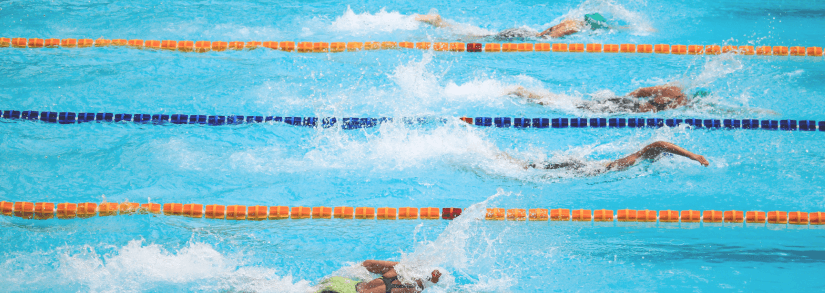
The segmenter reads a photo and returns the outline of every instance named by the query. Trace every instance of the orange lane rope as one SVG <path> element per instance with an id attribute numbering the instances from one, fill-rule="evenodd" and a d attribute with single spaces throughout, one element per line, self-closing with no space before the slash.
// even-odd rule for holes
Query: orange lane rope
<path id="1" fill-rule="evenodd" d="M 536 52 L 641 53 L 692 55 L 716 55 L 724 53 L 732 53 L 746 55 L 795 56 L 823 56 L 822 47 L 785 46 L 743 46 L 723 45 L 619 44 L 547 43 L 485 43 L 439 42 L 314 42 L 274 41 L 194 41 L 123 39 L 83 39 L 67 38 L 63 39 L 51 38 L 12 38 L 0 37 L 0 47 L 29 48 L 54 48 L 58 47 L 73 48 L 103 47 L 116 46 L 144 49 L 150 49 L 205 53 L 211 51 L 239 50 L 265 48 L 290 52 L 306 53 L 337 52 L 404 48 L 440 51 L 463 52 Z"/>
<path id="2" fill-rule="evenodd" d="M 1 201 L 0 206 L 0 214 L 27 219 L 68 219 L 140 214 L 159 214 L 197 218 L 237 220 L 320 219 L 358 219 L 403 220 L 415 219 L 430 220 L 440 219 L 451 220 L 461 215 L 462 210 L 458 208 L 372 207 L 329 207 L 277 206 L 213 205 L 170 203 L 150 203 L 142 204 L 126 202 L 122 203 L 83 203 L 15 202 Z M 624 209 L 615 211 L 604 209 L 553 209 L 487 208 L 485 220 L 539 221 L 612 222 L 707 223 L 789 224 L 794 225 L 825 225 L 825 212 L 748 211 L 684 210 L 642 210 Z"/>

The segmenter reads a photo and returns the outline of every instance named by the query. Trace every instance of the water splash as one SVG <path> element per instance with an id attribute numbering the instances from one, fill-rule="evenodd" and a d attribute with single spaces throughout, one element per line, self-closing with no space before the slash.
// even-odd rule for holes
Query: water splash
<path id="1" fill-rule="evenodd" d="M 607 18 L 612 27 L 617 23 L 623 23 L 628 25 L 621 29 L 629 29 L 630 33 L 634 35 L 643 36 L 649 35 L 656 31 L 649 20 L 649 16 L 628 10 L 623 6 L 611 0 L 586 0 L 579 5 L 565 14 L 555 19 L 552 23 L 558 23 L 567 19 L 583 20 L 585 14 L 595 13 L 599 13 Z M 615 28 L 611 28 L 613 31 Z"/>
<path id="2" fill-rule="evenodd" d="M 47 252 L 34 252 L 19 255 L 6 261 L 3 267 L 16 268 L 7 264 L 19 262 L 29 264 L 28 268 L 11 271 L 0 269 L 6 280 L 13 279 L 18 281 L 6 283 L 22 290 L 36 284 L 40 285 L 46 280 L 56 288 L 69 288 L 76 287 L 80 291 L 105 292 L 134 292 L 182 286 L 190 290 L 205 291 L 219 291 L 223 290 L 269 292 L 307 292 L 310 282 L 302 280 L 293 280 L 292 276 L 278 276 L 274 269 L 245 265 L 242 255 L 225 255 L 215 250 L 211 245 L 194 241 L 172 253 L 155 244 L 145 244 L 140 240 L 134 240 L 123 246 L 115 249 L 112 253 L 104 254 L 89 246 L 77 247 L 63 247 Z M 6 287 L 15 291 L 14 287 Z"/>
<path id="3" fill-rule="evenodd" d="M 416 30 L 427 25 L 415 20 L 415 14 L 411 15 L 405 15 L 396 11 L 388 12 L 383 8 L 378 12 L 373 14 L 366 12 L 357 14 L 348 6 L 344 14 L 336 18 L 330 26 L 333 31 L 344 32 L 357 36 L 369 35 L 381 32 L 384 33 Z M 472 25 L 444 19 L 449 25 L 443 27 L 444 31 L 461 36 L 474 36 L 479 37 L 492 35 L 494 32 Z M 431 9 L 429 14 L 437 14 L 436 9 Z"/>
<path id="4" fill-rule="evenodd" d="M 699 115 L 717 115 L 725 118 L 738 116 L 745 118 L 750 118 L 755 115 L 759 117 L 777 115 L 779 114 L 772 110 L 750 107 L 749 102 L 753 96 L 749 93 L 750 88 L 739 81 L 741 77 L 734 74 L 746 68 L 742 61 L 742 57 L 731 53 L 701 59 L 706 61 L 702 63 L 700 69 L 691 68 L 687 70 L 683 77 L 670 83 L 682 87 L 688 95 L 700 90 L 709 90 L 710 94 L 703 97 L 693 97 L 690 106 L 680 110 L 680 114 Z"/>
<path id="5" fill-rule="evenodd" d="M 488 166 L 494 163 L 496 147 L 484 133 L 458 121 L 452 121 L 447 124 L 433 129 L 424 129 L 399 123 L 390 123 L 382 125 L 377 133 L 366 133 L 366 139 L 362 138 L 362 133 L 339 131 L 325 133 L 316 137 L 313 143 L 315 147 L 304 156 L 316 166 L 324 166 L 328 168 L 338 168 L 357 167 L 384 170 L 400 170 L 412 168 L 425 168 L 434 162 L 443 162 L 449 166 Z"/>
<path id="6" fill-rule="evenodd" d="M 373 14 L 366 12 L 357 14 L 348 6 L 345 12 L 334 20 L 331 25 L 332 31 L 346 32 L 356 36 L 367 35 L 377 32 L 391 32 L 401 30 L 415 30 L 419 28 L 420 24 L 412 15 L 403 15 L 396 11 L 388 12 L 383 8 L 377 13 Z"/>
<path id="7" fill-rule="evenodd" d="M 437 63 L 433 61 L 434 52 L 424 52 L 420 60 L 414 59 L 404 64 L 399 65 L 388 77 L 398 87 L 398 91 L 390 94 L 395 96 L 392 104 L 394 108 L 389 110 L 398 115 L 459 115 L 459 111 L 467 106 L 482 104 L 487 106 L 500 108 L 513 101 L 504 97 L 515 87 L 521 84 L 531 85 L 540 84 L 537 79 L 522 75 L 511 77 L 506 76 L 500 77 L 480 74 L 471 80 L 462 83 L 458 83 L 452 80 L 445 80 L 445 76 L 449 70 L 450 63 Z"/>
<path id="8" fill-rule="evenodd" d="M 676 82 L 688 91 L 696 88 L 704 88 L 711 87 L 713 83 L 728 75 L 740 70 L 744 67 L 740 59 L 740 57 L 734 54 L 723 54 L 706 59 L 708 60 L 702 66 L 700 71 L 696 74 L 692 74 L 690 69 L 681 80 Z"/>
<path id="9" fill-rule="evenodd" d="M 504 237 L 507 233 L 489 233 L 483 223 L 488 203 L 495 200 L 499 197 L 506 197 L 513 194 L 499 189 L 496 194 L 463 210 L 462 215 L 453 220 L 435 240 L 418 242 L 412 252 L 402 254 L 399 264 L 395 267 L 401 281 L 417 279 L 425 280 L 430 276 L 432 271 L 437 269 L 443 274 L 440 281 L 437 285 L 429 284 L 430 291 L 438 292 L 467 291 L 476 292 L 507 291 L 509 287 L 517 284 L 511 272 L 505 273 L 498 269 L 495 264 L 498 256 L 496 247 L 499 237 Z M 468 279 L 470 284 L 461 285 L 456 282 L 456 273 L 462 274 L 459 278 Z"/>
<path id="10" fill-rule="evenodd" d="M 496 194 L 463 210 L 462 215 L 456 218 L 432 241 L 417 241 L 412 252 L 402 253 L 400 261 L 395 267 L 401 282 L 410 283 L 417 279 L 423 281 L 428 292 L 497 292 L 506 291 L 517 283 L 513 275 L 519 273 L 514 271 L 505 272 L 500 268 L 496 268 L 496 258 L 500 256 L 496 246 L 501 244 L 501 237 L 506 237 L 506 231 L 489 232 L 483 222 L 488 204 L 496 202 L 499 198 L 514 195 L 499 188 Z M 329 275 L 368 281 L 376 277 L 362 266 L 360 262 L 348 264 Z M 439 270 L 442 274 L 439 283 L 435 284 L 428 281 L 433 270 Z M 416 234 L 411 237 L 415 242 Z M 316 286 L 313 290 L 322 289 Z M 323 279 L 317 283 L 322 283 Z"/>
<path id="11" fill-rule="evenodd" d="M 428 108 L 431 104 L 440 102 L 437 97 L 439 96 L 439 81 L 442 77 L 443 73 L 439 75 L 429 70 L 428 65 L 433 61 L 433 52 L 424 53 L 420 61 L 412 60 L 406 64 L 398 65 L 389 77 L 398 87 L 400 91 L 401 104 L 405 105 L 405 108 L 417 104 L 425 104 L 424 108 Z M 413 113 L 400 113 L 403 114 L 415 114 Z M 425 109 L 415 109 L 419 111 Z"/>

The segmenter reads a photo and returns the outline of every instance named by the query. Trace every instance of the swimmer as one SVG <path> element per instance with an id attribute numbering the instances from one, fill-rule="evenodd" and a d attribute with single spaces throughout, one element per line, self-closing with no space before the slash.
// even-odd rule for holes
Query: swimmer
<path id="1" fill-rule="evenodd" d="M 596 175 L 610 171 L 623 171 L 642 160 L 657 160 L 661 154 L 674 154 L 688 158 L 698 162 L 706 167 L 710 164 L 703 156 L 696 154 L 669 142 L 661 141 L 657 141 L 646 146 L 639 151 L 617 160 L 604 162 L 589 162 L 577 160 L 569 160 L 565 162 L 559 162 L 553 163 L 549 162 L 539 163 L 530 163 L 511 157 L 508 153 L 500 152 L 499 157 L 515 163 L 526 169 L 530 168 L 551 170 L 560 169 L 582 172 L 588 175 Z"/>
<path id="2" fill-rule="evenodd" d="M 547 29 L 537 34 L 533 31 L 521 28 L 507 29 L 493 36 L 494 38 L 502 40 L 515 39 L 533 37 L 541 37 L 560 38 L 583 30 L 589 28 L 594 30 L 599 29 L 605 29 L 609 28 L 604 17 L 597 12 L 592 14 L 586 14 L 582 20 L 578 19 L 567 19 L 562 21 L 558 24 Z M 415 20 L 426 23 L 439 28 L 448 28 L 453 26 L 437 14 L 429 14 L 425 15 L 416 15 Z"/>
<path id="3" fill-rule="evenodd" d="M 399 263 L 397 262 L 374 260 L 366 260 L 362 264 L 369 272 L 381 275 L 381 277 L 368 282 L 360 282 L 340 277 L 332 277 L 328 279 L 322 284 L 322 289 L 317 293 L 406 293 L 421 292 L 424 288 L 423 281 L 415 279 L 413 284 L 402 284 L 398 279 L 398 275 L 394 267 Z M 441 273 L 437 270 L 433 270 L 429 279 L 433 283 L 438 283 Z"/>
<path id="4" fill-rule="evenodd" d="M 675 109 L 688 105 L 690 101 L 683 91 L 681 87 L 670 85 L 658 85 L 660 86 L 646 87 L 637 89 L 629 93 L 625 96 L 603 99 L 586 101 L 582 101 L 576 106 L 577 108 L 594 112 L 623 112 L 638 113 L 651 112 L 655 113 L 661 111 Z M 549 105 L 553 103 L 552 99 L 554 95 L 544 95 L 528 91 L 524 87 L 518 86 L 514 90 L 506 92 L 507 95 L 512 95 L 524 98 L 542 105 Z M 693 95 L 694 98 L 701 97 L 709 95 L 709 92 L 705 90 L 698 90 Z M 646 101 L 641 98 L 648 98 Z"/>

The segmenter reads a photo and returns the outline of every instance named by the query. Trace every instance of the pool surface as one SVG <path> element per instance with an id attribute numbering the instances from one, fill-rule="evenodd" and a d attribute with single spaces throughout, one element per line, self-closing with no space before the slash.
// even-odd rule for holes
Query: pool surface
<path id="1" fill-rule="evenodd" d="M 456 220 L 306 220 L 228 221 L 145 214 L 40 221 L 0 215 L 0 275 L 5 291 L 154 291 L 311 292 L 327 276 L 371 278 L 357 263 L 367 259 L 401 260 L 403 277 L 424 277 L 436 267 L 445 275 L 425 292 L 651 291 L 742 291 L 821 290 L 825 285 L 825 227 L 816 225 L 514 221 L 484 221 L 486 208 L 790 211 L 825 212 L 825 132 L 730 129 L 691 129 L 686 125 L 657 128 L 505 128 L 472 126 L 458 117 L 489 117 L 825 120 L 824 57 L 581 53 L 462 53 L 406 49 L 304 54 L 266 49 L 197 53 L 111 47 L 85 48 L 0 48 L 0 110 L 108 113 L 328 117 L 388 117 L 394 120 L 371 128 L 301 127 L 272 122 L 222 126 L 120 123 L 59 124 L 0 118 L 0 201 L 53 202 L 138 202 L 321 207 L 453 207 L 465 209 Z M 220 2 L 164 1 L 9 1 L 0 3 L 0 37 L 237 41 L 316 41 L 504 42 L 481 36 L 513 27 L 541 31 L 563 19 L 599 11 L 615 28 L 584 32 L 556 40 L 529 39 L 518 42 L 767 46 L 822 46 L 825 3 L 794 1 L 722 1 L 426 1 L 390 3 L 383 1 L 242 1 Z M 502 152 L 523 161 L 615 160 L 658 140 L 670 141 L 710 160 L 708 168 L 678 155 L 641 163 L 626 170 L 591 176 L 578 171 L 525 169 L 502 157 Z M 580 109 L 583 101 L 623 95 L 636 88 L 674 83 L 689 91 L 708 90 L 711 95 L 693 99 L 687 107 L 655 113 L 609 113 Z M 413 14 L 434 10 L 455 26 L 441 30 L 415 21 Z M 552 98 L 545 106 L 506 93 L 520 86 Z M 404 123 L 403 117 L 426 117 L 433 123 Z"/>

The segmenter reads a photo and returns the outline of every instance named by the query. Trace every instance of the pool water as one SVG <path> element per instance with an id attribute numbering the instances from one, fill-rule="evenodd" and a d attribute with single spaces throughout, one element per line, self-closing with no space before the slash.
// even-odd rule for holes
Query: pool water
<path id="1" fill-rule="evenodd" d="M 311 128 L 272 123 L 221 126 L 94 123 L 67 125 L 1 119 L 0 201 L 59 202 L 140 202 L 299 206 L 454 207 L 467 209 L 457 220 L 334 220 L 231 221 L 145 215 L 38 221 L 0 216 L 0 277 L 6 291 L 178 291 L 311 292 L 321 279 L 331 276 L 370 278 L 357 263 L 366 259 L 399 260 L 402 278 L 427 276 L 436 267 L 445 274 L 428 292 L 649 291 L 730 291 L 821 290 L 825 283 L 818 275 L 825 267 L 825 231 L 818 226 L 537 222 L 483 221 L 486 208 L 542 208 L 803 211 L 825 211 L 823 132 L 670 128 L 523 129 L 470 126 L 457 117 L 578 117 L 825 120 L 823 57 L 554 53 L 460 53 L 413 50 L 384 50 L 305 55 L 271 50 L 188 53 L 108 47 L 80 49 L 0 49 L 0 109 L 82 112 L 330 117 L 394 117 L 396 122 L 365 129 Z M 821 46 L 825 3 L 792 1 L 608 1 L 526 1 L 308 2 L 76 1 L 12 1 L 0 3 L 0 37 L 108 38 L 231 41 L 494 41 L 478 36 L 516 27 L 540 31 L 564 19 L 598 11 L 618 28 L 581 33 L 550 42 L 599 43 Z M 667 140 L 708 158 L 710 167 L 674 155 L 594 177 L 567 171 L 525 170 L 501 157 L 501 151 L 526 161 L 615 160 L 657 140 Z M 636 88 L 674 82 L 690 90 L 707 89 L 713 94 L 693 100 L 688 107 L 651 114 L 602 113 L 578 109 L 577 102 L 628 93 Z M 505 94 L 518 86 L 553 96 L 553 104 L 544 106 Z M 455 26 L 440 30 L 414 21 L 412 15 L 435 10 Z M 401 117 L 447 118 L 445 123 L 405 124 Z"/>

